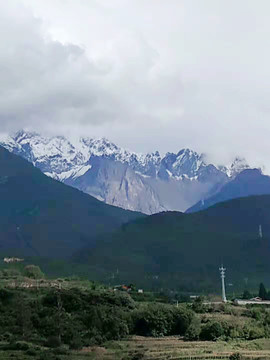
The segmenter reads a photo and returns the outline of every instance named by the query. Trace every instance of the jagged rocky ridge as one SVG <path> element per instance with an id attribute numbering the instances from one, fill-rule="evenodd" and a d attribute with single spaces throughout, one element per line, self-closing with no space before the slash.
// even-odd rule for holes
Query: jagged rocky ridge
<path id="1" fill-rule="evenodd" d="M 244 169 L 248 167 L 244 160 L 238 158 L 228 167 L 219 167 L 206 163 L 203 156 L 189 149 L 182 149 L 177 154 L 168 153 L 163 157 L 157 152 L 145 155 L 139 154 L 122 149 L 106 139 L 81 138 L 76 144 L 61 136 L 53 137 L 45 137 L 35 133 L 21 131 L 12 136 L 5 136 L 0 139 L 0 144 L 12 152 L 23 157 L 32 163 L 47 175 L 83 191 L 107 203 L 127 209 L 139 211 L 147 214 L 151 214 L 166 210 L 173 210 L 184 211 L 199 201 L 207 198 L 218 192 L 222 186 Z"/>

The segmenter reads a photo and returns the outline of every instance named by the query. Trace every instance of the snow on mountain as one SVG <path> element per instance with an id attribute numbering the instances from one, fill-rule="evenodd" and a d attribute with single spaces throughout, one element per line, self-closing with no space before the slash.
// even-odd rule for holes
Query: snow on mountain
<path id="1" fill-rule="evenodd" d="M 77 143 L 72 143 L 63 136 L 45 137 L 33 132 L 20 131 L 13 136 L 5 136 L 0 139 L 0 144 L 12 152 L 25 158 L 39 168 L 47 175 L 90 194 L 110 204 L 151 214 L 155 212 L 167 210 L 178 210 L 183 211 L 201 199 L 212 195 L 219 190 L 221 186 L 248 166 L 243 159 L 238 158 L 228 167 L 218 168 L 204 161 L 203 156 L 189 149 L 182 149 L 177 154 L 167 153 L 163 158 L 158 152 L 147 154 L 138 154 L 124 149 L 104 138 L 97 139 L 89 138 L 80 138 Z"/>
<path id="2" fill-rule="evenodd" d="M 87 171 L 91 169 L 92 166 L 90 165 L 78 165 L 80 166 L 75 166 L 70 170 L 62 172 L 59 174 L 52 172 L 53 173 L 47 172 L 45 172 L 45 175 L 49 176 L 60 181 L 64 181 L 67 179 L 74 179 L 78 177 L 83 176 Z"/>
<path id="3" fill-rule="evenodd" d="M 148 172 L 151 165 L 157 166 L 161 159 L 159 153 L 143 155 L 128 151 L 115 145 L 115 144 L 104 138 L 97 139 L 87 138 L 81 138 L 76 145 L 72 144 L 66 138 L 59 136 L 48 138 L 42 136 L 36 133 L 20 131 L 13 136 L 5 136 L 0 139 L 0 143 L 11 151 L 18 153 L 29 160 L 43 171 L 54 177 L 61 178 L 66 178 L 66 175 L 60 176 L 60 174 L 70 171 L 74 176 L 74 171 L 78 170 L 78 176 L 82 175 L 80 170 L 93 156 L 109 158 L 113 160 L 129 164 L 135 170 L 143 173 Z"/>
<path id="4" fill-rule="evenodd" d="M 249 169 L 250 167 L 247 163 L 245 159 L 243 158 L 236 157 L 232 164 L 228 167 L 228 169 L 227 173 L 229 177 L 233 178 L 237 176 L 238 174 L 244 170 Z"/>

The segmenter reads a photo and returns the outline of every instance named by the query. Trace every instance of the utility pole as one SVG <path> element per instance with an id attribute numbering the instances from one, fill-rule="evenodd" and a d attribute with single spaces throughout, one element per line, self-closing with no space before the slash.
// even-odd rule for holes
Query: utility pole
<path id="1" fill-rule="evenodd" d="M 223 264 L 220 269 L 219 267 L 220 275 L 221 273 L 222 289 L 222 300 L 225 304 L 227 301 L 226 297 L 225 284 L 225 274 L 226 268 L 223 267 Z"/>

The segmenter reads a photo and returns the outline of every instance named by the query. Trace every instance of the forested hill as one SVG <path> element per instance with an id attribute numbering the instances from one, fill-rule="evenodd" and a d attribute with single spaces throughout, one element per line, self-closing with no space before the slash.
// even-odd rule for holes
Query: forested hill
<path id="1" fill-rule="evenodd" d="M 197 213 L 187 214 L 175 212 L 161 213 L 144 218 L 122 226 L 120 230 L 115 231 L 113 235 L 99 239 L 95 248 L 85 251 L 77 256 L 77 261 L 82 261 L 110 274 L 117 269 L 120 279 L 126 279 L 144 284 L 157 284 L 169 287 L 200 288 L 219 286 L 219 278 L 218 268 L 222 261 L 228 269 L 228 282 L 230 277 L 239 283 L 244 282 L 244 278 L 259 278 L 270 270 L 270 195 L 262 195 L 236 199 L 216 205 L 206 210 Z M 262 229 L 262 239 L 259 235 L 260 224 Z"/>
<path id="2" fill-rule="evenodd" d="M 68 256 L 81 247 L 90 246 L 97 235 L 114 230 L 122 224 L 143 215 L 125 210 L 105 204 L 90 196 L 76 189 L 70 187 L 48 177 L 23 158 L 19 157 L 0 147 L 0 252 L 9 255 L 32 255 L 54 257 Z"/>

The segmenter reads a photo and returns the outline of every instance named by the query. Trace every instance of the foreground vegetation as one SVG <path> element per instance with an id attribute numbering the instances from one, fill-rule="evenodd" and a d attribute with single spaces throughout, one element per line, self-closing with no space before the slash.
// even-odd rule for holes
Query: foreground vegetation
<path id="1" fill-rule="evenodd" d="M 243 307 L 219 303 L 205 303 L 202 298 L 198 298 L 192 303 L 166 303 L 166 297 L 145 296 L 147 294 L 138 294 L 135 289 L 128 292 L 113 289 L 88 281 L 84 281 L 73 278 L 46 280 L 39 267 L 33 265 L 4 268 L 0 274 L 0 359 L 75 360 L 88 359 L 157 360 L 187 358 L 199 358 L 203 359 L 217 357 L 238 359 L 242 356 L 270 357 L 270 307 Z M 260 290 L 266 291 L 261 285 Z"/>

